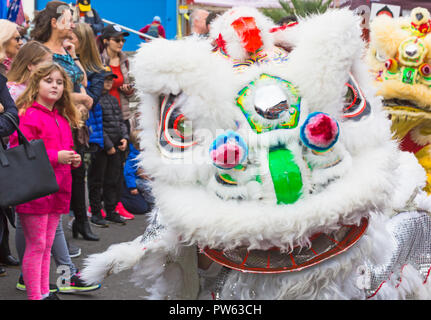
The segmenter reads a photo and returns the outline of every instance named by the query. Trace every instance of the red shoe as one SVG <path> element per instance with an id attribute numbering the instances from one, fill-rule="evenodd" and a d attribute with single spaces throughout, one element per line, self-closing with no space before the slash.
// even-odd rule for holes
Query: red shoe
<path id="1" fill-rule="evenodd" d="M 120 201 L 115 209 L 116 213 L 117 212 L 124 218 L 128 220 L 131 220 L 135 218 L 134 215 L 127 211 L 124 207 Z"/>
<path id="2" fill-rule="evenodd" d="M 91 217 L 92 213 L 91 212 L 91 208 L 89 205 L 88 209 L 88 213 L 87 216 Z M 103 218 L 106 218 L 106 214 L 104 210 L 102 209 L 101 208 L 101 213 Z"/>

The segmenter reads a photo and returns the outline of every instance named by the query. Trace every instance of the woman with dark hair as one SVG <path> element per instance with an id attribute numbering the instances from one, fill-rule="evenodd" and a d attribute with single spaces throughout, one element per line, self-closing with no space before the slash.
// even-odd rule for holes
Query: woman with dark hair
<path id="1" fill-rule="evenodd" d="M 130 134 L 130 125 L 129 120 L 133 117 L 129 108 L 129 98 L 133 95 L 134 91 L 128 75 L 129 71 L 129 63 L 127 55 L 122 51 L 126 40 L 125 37 L 129 36 L 129 33 L 122 30 L 120 26 L 116 25 L 108 25 L 103 29 L 102 36 L 104 49 L 101 55 L 103 64 L 111 67 L 112 71 L 118 78 L 114 81 L 114 85 L 109 94 L 116 98 L 122 110 L 123 117 Z"/>
<path id="2" fill-rule="evenodd" d="M 73 84 L 73 90 L 72 97 L 73 101 L 82 113 L 86 113 L 85 108 L 90 109 L 92 105 L 92 99 L 86 93 L 84 89 L 86 82 L 86 77 L 81 64 L 75 52 L 75 49 L 70 40 L 72 30 L 75 26 L 72 20 L 72 13 L 70 8 L 65 2 L 59 1 L 49 1 L 44 10 L 38 12 L 34 20 L 34 28 L 31 33 L 33 39 L 42 43 L 53 52 L 53 61 L 61 65 L 66 71 Z"/>
<path id="3" fill-rule="evenodd" d="M 123 31 L 119 25 L 111 25 L 104 27 L 102 34 L 102 38 L 104 49 L 101 55 L 103 64 L 109 66 L 112 71 L 117 77 L 114 81 L 112 88 L 109 92 L 110 95 L 114 96 L 117 100 L 122 112 L 122 116 L 127 128 L 129 134 L 133 129 L 131 121 L 133 117 L 132 113 L 129 107 L 129 100 L 134 93 L 134 90 L 129 77 L 129 61 L 127 56 L 123 51 L 123 47 L 125 43 L 125 39 L 130 33 Z M 126 218 L 130 218 L 132 217 L 131 213 L 126 210 L 120 200 L 121 195 L 123 188 L 123 175 L 121 175 L 121 180 L 119 183 L 117 198 L 116 200 L 118 204 L 114 211 Z M 121 159 L 124 166 L 124 164 L 128 153 L 121 151 Z"/>

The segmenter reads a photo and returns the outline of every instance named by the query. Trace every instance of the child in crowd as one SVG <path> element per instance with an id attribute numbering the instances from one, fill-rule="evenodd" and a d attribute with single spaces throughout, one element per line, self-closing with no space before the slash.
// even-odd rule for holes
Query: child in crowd
<path id="1" fill-rule="evenodd" d="M 88 182 L 89 198 L 92 216 L 90 221 L 95 225 L 101 227 L 107 227 L 107 221 L 125 225 L 125 219 L 121 216 L 115 210 L 119 200 L 119 196 L 118 189 L 121 182 L 122 166 L 120 151 L 125 151 L 127 147 L 129 137 L 127 132 L 127 128 L 123 120 L 121 110 L 119 105 L 117 99 L 109 94 L 114 80 L 117 76 L 113 73 L 110 67 L 106 65 L 105 72 L 104 89 L 99 101 L 102 108 L 104 149 L 103 149 L 92 154 L 91 163 L 88 172 Z M 102 199 L 107 218 L 102 217 Z"/>
<path id="2" fill-rule="evenodd" d="M 31 72 L 39 65 L 43 63 L 52 62 L 52 54 L 49 48 L 36 41 L 31 41 L 22 46 L 12 63 L 10 70 L 7 74 L 8 81 L 7 85 L 10 93 L 14 101 L 16 101 L 20 95 L 24 92 L 27 87 Z"/>
<path id="3" fill-rule="evenodd" d="M 17 101 L 27 87 L 32 72 L 39 66 L 45 63 L 53 62 L 51 50 L 38 41 L 29 41 L 22 47 L 16 56 L 7 75 L 9 80 L 7 84 L 11 95 L 14 101 Z M 52 255 L 57 266 L 70 266 L 70 275 L 71 277 L 69 286 L 62 286 L 59 288 L 60 292 L 66 292 L 77 291 L 82 292 L 93 291 L 101 286 L 86 285 L 79 277 L 78 270 L 73 262 L 63 230 L 61 218 L 60 219 L 52 247 Z M 24 256 L 26 246 L 24 232 L 22 228 L 19 216 L 16 217 L 16 226 L 15 239 L 16 249 L 21 262 Z M 22 290 L 27 290 L 22 275 L 20 275 L 17 285 L 17 289 Z M 51 291 L 57 291 L 57 287 L 53 285 Z"/>
<path id="4" fill-rule="evenodd" d="M 24 232 L 26 247 L 22 264 L 22 272 L 26 287 L 29 300 L 38 300 L 42 299 L 57 300 L 57 296 L 49 291 L 49 279 L 51 248 L 61 214 L 68 214 L 71 194 L 71 167 L 80 167 L 82 158 L 73 149 L 72 128 L 81 127 L 80 114 L 71 101 L 71 83 L 62 67 L 54 63 L 40 65 L 32 74 L 28 82 L 28 86 L 17 101 L 20 117 L 20 129 L 29 140 L 40 139 L 44 141 L 49 159 L 55 173 L 60 190 L 55 194 L 37 199 L 17 206 L 16 209 Z M 18 137 L 16 133 L 11 136 L 11 147 L 18 145 Z"/>
<path id="5" fill-rule="evenodd" d="M 139 130 L 135 130 L 131 132 L 130 139 L 130 143 L 129 147 L 130 151 L 124 168 L 125 187 L 122 196 L 121 200 L 126 210 L 136 214 L 144 214 L 151 211 L 154 205 L 154 199 L 151 192 L 151 188 L 150 184 L 151 178 L 144 173 L 143 169 L 138 166 L 138 157 L 140 150 L 138 138 Z"/>

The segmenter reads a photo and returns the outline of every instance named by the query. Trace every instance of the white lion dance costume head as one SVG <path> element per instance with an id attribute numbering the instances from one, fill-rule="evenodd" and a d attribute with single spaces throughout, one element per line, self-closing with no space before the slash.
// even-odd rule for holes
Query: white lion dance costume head
<path id="1" fill-rule="evenodd" d="M 361 60 L 364 50 L 357 17 L 349 10 L 334 10 L 302 20 L 296 26 L 277 30 L 267 18 L 253 8 L 232 8 L 212 23 L 210 41 L 192 37 L 182 40 L 170 41 L 162 39 L 143 45 L 134 59 L 132 69 L 140 94 L 141 166 L 155 178 L 152 185 L 158 208 L 145 234 L 130 242 L 111 246 L 106 252 L 89 256 L 81 276 L 88 282 L 101 281 L 106 275 L 134 267 L 133 280 L 154 299 L 382 299 L 429 298 L 428 275 L 431 266 L 430 219 L 427 213 L 426 196 L 420 191 L 425 184 L 425 173 L 412 154 L 400 151 L 391 137 L 389 121 L 374 93 L 367 68 Z M 208 268 L 198 268 L 198 255 L 213 263 Z M 293 47 L 289 54 L 276 45 Z"/>

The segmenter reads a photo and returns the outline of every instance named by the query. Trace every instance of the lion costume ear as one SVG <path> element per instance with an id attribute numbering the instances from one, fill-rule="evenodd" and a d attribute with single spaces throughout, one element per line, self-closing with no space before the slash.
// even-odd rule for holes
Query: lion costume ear
<path id="1" fill-rule="evenodd" d="M 298 25 L 285 31 L 285 35 L 295 47 L 290 54 L 286 67 L 290 76 L 289 80 L 298 86 L 302 96 L 306 99 L 310 112 L 317 111 L 325 112 L 334 115 L 340 115 L 342 111 L 342 101 L 346 91 L 345 84 L 349 79 L 354 63 L 362 58 L 365 48 L 361 39 L 360 18 L 347 9 L 340 10 L 330 10 L 323 15 L 313 16 L 299 21 Z"/>
<path id="2" fill-rule="evenodd" d="M 400 19 L 394 19 L 384 14 L 373 19 L 370 25 L 370 48 L 373 48 L 374 58 L 384 63 L 385 59 L 393 58 L 397 55 L 399 46 L 410 34 L 410 26 L 408 18 Z"/>
<path id="3" fill-rule="evenodd" d="M 187 99 L 182 106 L 182 112 L 189 120 L 193 121 L 193 127 L 197 129 L 203 127 L 210 130 L 228 127 L 233 128 L 235 124 L 227 122 L 225 115 L 230 112 L 234 100 L 232 72 L 232 66 L 226 61 L 212 54 L 212 45 L 208 42 L 194 37 L 190 37 L 183 40 L 173 40 L 157 39 L 147 44 L 143 44 L 133 59 L 130 70 L 134 74 L 139 92 L 144 92 L 157 97 L 161 95 L 166 96 L 183 94 Z"/>

